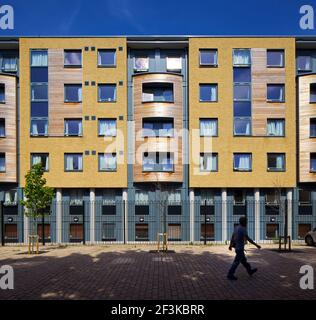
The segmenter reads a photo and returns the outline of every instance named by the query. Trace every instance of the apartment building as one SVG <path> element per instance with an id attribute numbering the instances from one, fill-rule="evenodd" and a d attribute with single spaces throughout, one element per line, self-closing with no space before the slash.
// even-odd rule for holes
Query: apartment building
<path id="1" fill-rule="evenodd" d="M 156 241 L 158 233 L 167 232 L 170 241 L 199 242 L 204 240 L 222 242 L 227 240 L 241 215 L 248 215 L 250 235 L 259 241 L 271 240 L 283 233 L 285 227 L 294 240 L 303 239 L 306 232 L 316 227 L 316 186 L 316 148 L 312 139 L 316 136 L 316 114 L 312 107 L 316 100 L 316 41 L 312 39 L 254 37 L 250 38 L 196 37 L 152 37 L 47 38 L 4 39 L 0 44 L 0 102 L 3 106 L 0 119 L 0 198 L 2 209 L 2 236 L 5 242 L 26 242 L 31 222 L 23 213 L 19 200 L 23 198 L 24 177 L 32 165 L 39 162 L 43 164 L 48 185 L 56 190 L 50 214 L 36 222 L 40 239 L 53 243 L 88 243 Z M 279 204 L 285 202 L 288 218 L 287 224 Z"/>

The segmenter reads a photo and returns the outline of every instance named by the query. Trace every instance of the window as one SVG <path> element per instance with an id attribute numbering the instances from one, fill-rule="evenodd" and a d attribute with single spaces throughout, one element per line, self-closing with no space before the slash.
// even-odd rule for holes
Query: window
<path id="1" fill-rule="evenodd" d="M 214 205 L 215 195 L 214 191 L 210 189 L 202 189 L 200 194 L 200 198 L 201 204 L 208 205 Z M 203 214 L 202 211 L 201 214 Z M 214 213 L 215 212 L 211 213 L 214 214 Z"/>
<path id="2" fill-rule="evenodd" d="M 267 224 L 266 227 L 266 238 L 269 239 L 275 239 L 279 237 L 279 224 Z"/>
<path id="3" fill-rule="evenodd" d="M 234 101 L 234 116 L 237 117 L 251 117 L 251 102 L 247 101 Z"/>
<path id="4" fill-rule="evenodd" d="M 203 241 L 204 241 L 206 237 L 206 240 L 210 241 L 214 241 L 215 239 L 215 231 L 214 224 L 207 224 L 201 223 L 201 235 L 200 240 Z"/>
<path id="5" fill-rule="evenodd" d="M 0 84 L 0 103 L 5 103 L 5 84 Z"/>
<path id="6" fill-rule="evenodd" d="M 285 120 L 283 119 L 267 119 L 267 135 L 270 136 L 284 136 L 285 134 Z"/>
<path id="7" fill-rule="evenodd" d="M 310 103 L 316 103 L 316 83 L 311 83 L 310 86 Z"/>
<path id="8" fill-rule="evenodd" d="M 218 96 L 217 92 L 218 88 L 217 84 L 200 84 L 200 102 L 217 102 L 218 98 Z"/>
<path id="9" fill-rule="evenodd" d="M 181 224 L 168 224 L 168 240 L 171 241 L 180 241 L 181 239 Z"/>
<path id="10" fill-rule="evenodd" d="M 148 237 L 149 232 L 148 228 L 148 224 L 136 224 L 135 227 L 135 241 L 148 241 Z"/>
<path id="11" fill-rule="evenodd" d="M 83 169 L 83 158 L 82 154 L 65 154 L 65 171 L 69 172 L 82 171 Z"/>
<path id="12" fill-rule="evenodd" d="M 268 171 L 285 171 L 285 154 L 283 153 L 268 153 L 267 156 L 267 167 Z"/>
<path id="13" fill-rule="evenodd" d="M 284 84 L 268 84 L 267 87 L 267 101 L 272 102 L 284 102 L 285 98 L 285 89 Z"/>
<path id="14" fill-rule="evenodd" d="M 48 134 L 48 120 L 46 119 L 31 119 L 31 136 L 47 136 Z"/>
<path id="15" fill-rule="evenodd" d="M 312 230 L 312 225 L 310 224 L 303 223 L 299 223 L 298 226 L 298 239 L 305 239 L 306 234 L 310 231 Z"/>
<path id="16" fill-rule="evenodd" d="M 114 84 L 100 84 L 98 87 L 98 101 L 101 102 L 116 102 L 116 85 Z"/>
<path id="17" fill-rule="evenodd" d="M 64 53 L 64 66 L 67 67 L 81 67 L 82 65 L 82 51 L 80 50 L 65 50 Z"/>
<path id="18" fill-rule="evenodd" d="M 207 137 L 218 136 L 218 119 L 200 119 L 200 136 L 203 137 Z"/>
<path id="19" fill-rule="evenodd" d="M 298 71 L 310 71 L 312 70 L 311 57 L 312 56 L 298 56 L 297 59 L 297 67 Z"/>
<path id="20" fill-rule="evenodd" d="M 310 171 L 312 172 L 316 172 L 316 153 L 310 153 Z"/>
<path id="21" fill-rule="evenodd" d="M 251 119 L 249 118 L 234 118 L 234 135 L 237 136 L 247 136 L 251 135 Z"/>
<path id="22" fill-rule="evenodd" d="M 82 223 L 78 224 L 70 224 L 69 227 L 69 234 L 70 242 L 79 242 L 83 241 L 83 239 L 84 227 Z"/>
<path id="23" fill-rule="evenodd" d="M 147 191 L 141 190 L 136 190 L 135 193 L 135 215 L 149 215 L 149 195 Z"/>
<path id="24" fill-rule="evenodd" d="M 37 233 L 39 237 L 39 241 L 42 241 L 43 237 L 43 230 L 44 228 L 44 233 L 45 241 L 50 241 L 51 238 L 50 233 L 51 235 L 50 228 L 50 224 L 45 224 L 44 222 L 44 227 L 43 229 L 43 224 L 38 223 L 37 226 Z"/>
<path id="25" fill-rule="evenodd" d="M 4 237 L 7 242 L 14 241 L 15 243 L 18 239 L 18 229 L 17 224 L 5 224 L 4 227 Z"/>
<path id="26" fill-rule="evenodd" d="M 233 70 L 233 79 L 234 83 L 250 83 L 251 81 L 251 68 L 249 67 L 234 67 Z"/>
<path id="27" fill-rule="evenodd" d="M 244 205 L 245 203 L 245 194 L 243 190 L 239 189 L 233 191 L 233 200 L 235 205 Z"/>
<path id="28" fill-rule="evenodd" d="M 48 87 L 47 83 L 32 83 L 31 86 L 31 101 L 47 101 L 48 99 Z"/>
<path id="29" fill-rule="evenodd" d="M 145 102 L 164 102 L 171 103 L 174 101 L 173 88 L 173 84 L 171 83 L 144 83 L 143 86 L 142 97 L 142 101 Z"/>
<path id="30" fill-rule="evenodd" d="M 31 75 L 31 83 L 48 83 L 48 68 L 46 67 L 32 67 L 30 71 Z"/>
<path id="31" fill-rule="evenodd" d="M 101 49 L 103 50 L 98 50 L 98 66 L 105 67 L 115 67 L 116 65 L 116 50 L 114 49 Z"/>
<path id="32" fill-rule="evenodd" d="M 182 58 L 177 56 L 171 56 L 166 58 L 167 71 L 174 71 L 178 72 L 182 70 Z"/>
<path id="33" fill-rule="evenodd" d="M 252 155 L 247 153 L 235 153 L 234 156 L 234 171 L 251 171 L 252 169 Z"/>
<path id="34" fill-rule="evenodd" d="M 168 197 L 167 195 L 168 201 L 168 211 L 167 209 L 168 215 L 180 215 L 182 214 L 181 195 L 181 191 L 177 190 L 168 190 Z"/>
<path id="35" fill-rule="evenodd" d="M 312 138 L 316 137 L 316 118 L 311 118 L 310 121 L 310 137 L 314 137 Z"/>
<path id="36" fill-rule="evenodd" d="M 99 171 L 116 171 L 117 169 L 117 158 L 116 153 L 105 153 L 103 154 L 99 154 Z"/>
<path id="37" fill-rule="evenodd" d="M 117 128 L 116 119 L 99 119 L 98 134 L 99 136 L 114 137 L 117 135 Z"/>
<path id="38" fill-rule="evenodd" d="M 6 119 L 2 118 L 0 120 L 0 137 L 5 137 L 6 133 L 5 132 L 5 120 Z"/>
<path id="39" fill-rule="evenodd" d="M 266 204 L 278 204 L 280 201 L 281 196 L 279 192 L 278 193 L 276 189 L 267 189 L 266 192 L 265 198 Z"/>
<path id="40" fill-rule="evenodd" d="M 2 59 L 2 64 L 1 68 L 3 72 L 16 72 L 17 70 L 17 58 L 13 56 L 3 56 Z"/>
<path id="41" fill-rule="evenodd" d="M 6 170 L 6 160 L 5 153 L 0 153 L 0 172 L 5 172 Z"/>
<path id="42" fill-rule="evenodd" d="M 31 67 L 47 67 L 48 65 L 48 55 L 47 50 L 31 50 Z"/>
<path id="43" fill-rule="evenodd" d="M 235 84 L 234 87 L 234 101 L 250 101 L 251 97 L 251 87 L 250 85 L 242 84 Z"/>
<path id="44" fill-rule="evenodd" d="M 11 190 L 9 191 L 5 191 L 4 196 L 4 205 L 9 206 L 16 206 L 17 204 L 17 191 L 15 190 Z"/>
<path id="45" fill-rule="evenodd" d="M 78 103 L 82 102 L 82 85 L 80 84 L 65 84 L 64 87 L 64 92 L 65 96 L 64 101 L 67 102 Z"/>
<path id="46" fill-rule="evenodd" d="M 83 206 L 83 190 L 79 189 L 74 189 L 70 190 L 69 198 L 70 200 L 70 206 Z M 82 209 L 81 207 L 81 211 L 77 211 L 77 213 L 82 214 Z M 71 214 L 75 214 L 75 210 L 74 209 L 71 213 Z"/>
<path id="47" fill-rule="evenodd" d="M 45 153 L 46 154 L 31 154 L 31 166 L 35 165 L 36 164 L 41 163 L 42 165 L 42 166 L 46 172 L 49 171 L 49 154 Z"/>
<path id="48" fill-rule="evenodd" d="M 217 49 L 203 49 L 201 50 L 200 51 L 200 66 L 217 66 L 218 64 L 218 53 Z"/>
<path id="49" fill-rule="evenodd" d="M 65 136 L 82 136 L 82 119 L 65 119 L 64 122 L 64 132 Z"/>
<path id="50" fill-rule="evenodd" d="M 32 102 L 31 105 L 31 117 L 34 118 L 44 118 L 48 117 L 48 103 L 47 101 L 45 102 Z"/>
<path id="51" fill-rule="evenodd" d="M 203 172 L 213 172 L 218 171 L 218 154 L 216 153 L 201 153 L 200 156 L 200 171 Z"/>
<path id="52" fill-rule="evenodd" d="M 102 241 L 116 241 L 115 232 L 115 223 L 104 223 L 102 229 Z"/>
<path id="53" fill-rule="evenodd" d="M 143 171 L 146 172 L 172 172 L 174 171 L 174 167 L 173 154 L 172 154 L 168 152 L 154 152 L 150 153 L 146 152 L 143 156 Z"/>
<path id="54" fill-rule="evenodd" d="M 267 67 L 284 67 L 284 50 L 267 50 Z"/>
<path id="55" fill-rule="evenodd" d="M 302 204 L 310 204 L 311 202 L 311 192 L 308 190 L 299 190 L 299 203 Z"/>
<path id="56" fill-rule="evenodd" d="M 173 119 L 160 119 L 154 118 L 156 119 L 143 119 L 143 136 L 146 137 L 172 137 L 174 134 L 174 126 Z"/>
<path id="57" fill-rule="evenodd" d="M 145 72 L 149 70 L 149 58 L 147 57 L 143 57 L 139 56 L 134 58 L 134 70 L 138 72 Z"/>
<path id="58" fill-rule="evenodd" d="M 234 49 L 233 52 L 233 65 L 236 66 L 249 66 L 251 63 L 251 56 L 250 49 Z"/>

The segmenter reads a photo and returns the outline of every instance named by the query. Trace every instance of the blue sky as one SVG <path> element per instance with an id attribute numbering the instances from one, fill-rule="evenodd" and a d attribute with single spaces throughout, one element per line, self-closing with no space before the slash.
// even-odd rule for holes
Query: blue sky
<path id="1" fill-rule="evenodd" d="M 9 4 L 14 7 L 15 17 L 15 29 L 11 31 L 0 31 L 0 36 L 12 35 L 23 36 L 46 36 L 113 35 L 311 35 L 316 35 L 316 30 L 300 30 L 299 25 L 300 16 L 299 11 L 301 5 L 308 4 L 313 6 L 316 14 L 316 0 L 310 0 L 214 0 L 193 0 L 189 1 L 181 0 L 93 0 L 4 0 L 1 4 Z"/>

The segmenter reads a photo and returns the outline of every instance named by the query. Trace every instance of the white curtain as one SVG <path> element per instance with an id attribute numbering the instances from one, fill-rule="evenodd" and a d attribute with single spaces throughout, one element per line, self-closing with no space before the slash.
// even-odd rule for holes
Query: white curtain
<path id="1" fill-rule="evenodd" d="M 181 70 L 182 68 L 182 61 L 181 57 L 167 57 L 167 70 Z"/>
<path id="2" fill-rule="evenodd" d="M 201 168 L 200 166 L 201 171 L 216 171 L 217 169 L 217 159 L 216 155 L 212 154 L 202 154 L 200 157 L 200 162 Z"/>
<path id="3" fill-rule="evenodd" d="M 234 50 L 234 65 L 249 65 L 250 63 L 250 51 L 246 49 L 247 50 Z"/>
<path id="4" fill-rule="evenodd" d="M 99 127 L 99 133 L 100 135 L 109 136 L 116 136 L 116 121 L 114 120 L 100 120 Z"/>
<path id="5" fill-rule="evenodd" d="M 171 204 L 180 204 L 181 200 L 181 192 L 179 191 L 168 191 L 168 202 Z"/>
<path id="6" fill-rule="evenodd" d="M 109 170 L 115 170 L 116 168 L 117 163 L 116 159 L 116 155 L 110 154 L 105 154 L 100 156 L 100 168 L 101 172 L 103 169 L 104 171 Z"/>
<path id="7" fill-rule="evenodd" d="M 143 100 L 141 101 L 146 102 L 154 101 L 154 93 L 143 93 Z"/>
<path id="8" fill-rule="evenodd" d="M 102 196 L 102 201 L 103 205 L 111 205 L 115 204 L 115 202 L 116 196 L 115 191 L 109 190 L 104 190 Z"/>
<path id="9" fill-rule="evenodd" d="M 5 136 L 5 122 L 3 122 L 3 126 L 1 123 L 0 128 L 0 136 L 3 137 Z"/>
<path id="10" fill-rule="evenodd" d="M 41 157 L 39 156 L 33 155 L 32 159 L 33 161 L 32 160 L 32 165 L 35 165 L 41 163 Z"/>
<path id="11" fill-rule="evenodd" d="M 249 170 L 251 169 L 250 156 L 248 155 L 240 155 L 238 156 L 237 169 L 242 170 Z"/>
<path id="12" fill-rule="evenodd" d="M 203 136 L 216 136 L 217 134 L 217 120 L 213 119 L 211 120 L 200 120 L 200 135 Z"/>
<path id="13" fill-rule="evenodd" d="M 81 136 L 82 134 L 82 121 L 79 121 L 78 126 L 78 135 Z"/>
<path id="14" fill-rule="evenodd" d="M 40 67 L 44 66 L 48 66 L 48 58 L 47 51 L 32 51 L 31 54 L 31 66 L 36 66 Z"/>
<path id="15" fill-rule="evenodd" d="M 73 156 L 69 155 L 67 155 L 66 158 L 66 170 L 70 171 L 74 170 Z"/>
<path id="16" fill-rule="evenodd" d="M 141 191 L 139 190 L 135 192 L 135 203 L 138 204 L 148 204 L 149 200 L 149 195 L 147 191 Z"/>
<path id="17" fill-rule="evenodd" d="M 210 190 L 202 190 L 201 193 L 201 204 L 205 204 L 205 201 L 207 205 L 212 204 L 214 203 L 214 193 Z"/>
<path id="18" fill-rule="evenodd" d="M 285 100 L 284 99 L 284 87 L 282 86 L 280 86 L 279 99 L 281 101 Z"/>
<path id="19" fill-rule="evenodd" d="M 169 171 L 173 169 L 173 160 L 171 156 L 169 157 L 166 155 L 164 155 L 161 160 L 162 168 L 163 171 Z"/>
<path id="20" fill-rule="evenodd" d="M 283 136 L 284 134 L 284 122 L 282 121 L 268 121 L 268 135 L 279 136 Z"/>
<path id="21" fill-rule="evenodd" d="M 78 101 L 81 102 L 82 100 L 82 87 L 79 87 L 78 90 Z"/>
<path id="22" fill-rule="evenodd" d="M 211 86 L 211 101 L 216 101 L 217 99 L 217 86 Z"/>
<path id="23" fill-rule="evenodd" d="M 5 203 L 11 203 L 12 199 L 11 201 L 11 195 L 9 191 L 5 192 Z"/>
<path id="24" fill-rule="evenodd" d="M 280 170 L 282 170 L 284 167 L 284 160 L 283 162 L 284 158 L 283 155 L 277 155 L 276 158 L 276 168 Z"/>
<path id="25" fill-rule="evenodd" d="M 82 156 L 78 156 L 78 170 L 82 170 L 83 168 L 83 160 Z"/>
<path id="26" fill-rule="evenodd" d="M 5 71 L 16 71 L 17 67 L 17 59 L 14 57 L 3 57 L 2 65 L 2 69 Z"/>
<path id="27" fill-rule="evenodd" d="M 155 159 L 155 155 L 153 154 L 148 154 L 148 155 L 146 158 L 144 155 L 143 160 L 143 170 L 146 171 L 150 171 L 154 170 L 155 163 L 156 163 Z"/>
<path id="28" fill-rule="evenodd" d="M 65 135 L 68 136 L 69 134 L 69 125 L 68 121 L 65 121 Z"/>

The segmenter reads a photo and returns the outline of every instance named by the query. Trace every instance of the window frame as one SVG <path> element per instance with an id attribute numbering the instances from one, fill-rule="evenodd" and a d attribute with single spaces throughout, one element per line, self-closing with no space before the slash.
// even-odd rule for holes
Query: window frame
<path id="1" fill-rule="evenodd" d="M 266 127 L 266 136 L 269 137 L 285 137 L 286 135 L 286 131 L 285 133 L 286 127 L 285 118 L 267 118 Z M 269 121 L 281 121 L 283 124 L 283 135 L 274 135 L 268 134 L 268 125 Z"/>
<path id="2" fill-rule="evenodd" d="M 267 172 L 286 172 L 286 153 L 274 152 L 268 152 L 267 155 Z M 276 156 L 279 155 L 279 156 L 281 155 L 283 159 L 283 168 L 281 169 L 270 167 L 269 166 L 269 156 L 274 156 L 272 155 Z"/>
<path id="3" fill-rule="evenodd" d="M 218 88 L 218 86 L 219 88 L 218 83 L 199 83 L 199 103 L 217 103 L 219 100 Z M 212 86 L 215 86 L 216 90 L 216 99 L 214 100 L 201 100 L 201 87 L 207 87 L 205 86 L 210 86 L 210 90 Z"/>
<path id="4" fill-rule="evenodd" d="M 269 68 L 285 68 L 285 49 L 267 49 L 266 63 L 266 67 Z M 272 52 L 281 52 L 283 56 L 283 64 L 281 65 L 269 65 L 268 62 L 268 54 Z"/>
<path id="5" fill-rule="evenodd" d="M 5 83 L 0 83 L 0 89 L 2 90 L 3 87 L 3 92 L 4 100 L 0 100 L 0 104 L 6 104 L 6 87 Z"/>
<path id="6" fill-rule="evenodd" d="M 0 133 L 0 140 L 2 138 L 6 138 L 6 118 L 4 117 L 5 118 L 0 118 L 0 128 L 3 121 L 4 127 L 4 135 L 1 135 Z"/>
<path id="7" fill-rule="evenodd" d="M 173 138 L 175 135 L 174 118 L 160 117 L 156 118 L 143 118 L 142 121 L 142 137 L 145 138 Z M 161 135 L 158 133 L 162 130 L 165 130 L 162 128 L 156 129 L 152 129 L 152 131 L 156 135 L 150 135 L 146 134 L 146 130 L 151 130 L 151 129 L 144 128 L 144 124 L 146 123 L 152 123 L 154 127 L 154 125 L 167 123 L 170 124 L 171 122 L 172 126 L 172 134 L 165 135 Z"/>
<path id="8" fill-rule="evenodd" d="M 83 153 L 64 153 L 64 172 L 68 173 L 68 172 L 72 173 L 83 172 L 84 164 L 83 162 L 84 158 Z M 66 167 L 66 156 L 68 156 L 69 155 L 77 155 L 82 157 L 82 169 L 78 170 L 67 170 Z"/>
<path id="9" fill-rule="evenodd" d="M 252 172 L 253 170 L 253 162 L 252 153 L 244 152 L 235 152 L 237 153 L 233 153 L 233 171 L 236 172 Z M 239 169 L 235 167 L 235 156 L 237 156 L 238 155 L 249 155 L 250 157 L 250 169 L 244 170 L 246 169 Z"/>
<path id="10" fill-rule="evenodd" d="M 99 83 L 97 89 L 98 87 L 98 103 L 116 103 L 117 101 L 117 87 L 116 83 Z M 100 97 L 100 91 L 101 87 L 114 87 L 114 96 L 113 100 L 101 100 Z"/>
<path id="11" fill-rule="evenodd" d="M 312 170 L 312 155 L 314 156 L 315 164 L 316 162 L 316 152 L 310 152 L 310 171 L 308 172 L 312 173 L 316 173 L 316 168 Z"/>
<path id="12" fill-rule="evenodd" d="M 83 123 L 82 118 L 64 118 L 64 137 L 82 137 L 83 135 Z M 78 131 L 78 134 L 69 134 L 71 133 L 66 134 L 66 123 L 69 121 L 78 121 L 76 122 L 81 123 L 81 135 Z"/>
<path id="13" fill-rule="evenodd" d="M 98 153 L 98 172 L 117 172 L 118 165 L 117 164 L 117 153 L 115 152 L 111 153 L 109 152 L 106 152 L 102 153 Z M 115 169 L 100 169 L 100 157 L 103 156 L 108 155 L 111 154 L 112 156 L 115 155 L 116 162 L 115 165 Z"/>
<path id="14" fill-rule="evenodd" d="M 41 68 L 43 67 L 48 68 L 48 49 L 42 49 L 38 48 L 40 49 L 30 49 L 30 53 L 29 57 L 30 61 L 30 67 L 33 68 L 41 67 Z M 38 52 L 46 52 L 47 58 L 47 65 L 39 65 L 41 66 L 32 65 L 32 53 L 37 51 Z"/>
<path id="15" fill-rule="evenodd" d="M 310 83 L 309 94 L 309 103 L 312 104 L 316 104 L 316 82 L 312 83 Z M 313 95 L 315 96 L 314 100 L 311 99 L 312 95 L 312 86 L 314 91 Z"/>
<path id="16" fill-rule="evenodd" d="M 79 69 L 83 67 L 83 62 L 82 49 L 64 49 L 64 68 L 75 68 Z M 76 53 L 74 52 L 79 53 L 80 51 L 80 64 L 66 64 L 66 54 L 69 53 Z"/>
<path id="17" fill-rule="evenodd" d="M 202 138 L 207 137 L 205 138 L 210 137 L 218 137 L 219 135 L 219 131 L 218 118 L 199 118 L 199 136 Z M 214 135 L 206 135 L 201 133 L 201 122 L 205 121 L 209 121 L 207 120 L 211 121 L 215 121 L 216 123 L 216 134 Z"/>
<path id="18" fill-rule="evenodd" d="M 46 82 L 32 82 L 30 85 L 30 97 L 31 97 L 30 101 L 33 102 L 48 102 L 49 98 L 49 90 L 48 83 Z M 35 101 L 32 97 L 32 88 L 35 86 L 39 87 L 41 86 L 46 87 L 47 91 L 47 99 L 35 99 Z"/>
<path id="19" fill-rule="evenodd" d="M 47 117 L 31 117 L 30 120 L 30 137 L 48 137 L 49 135 L 49 118 Z M 37 134 L 37 135 L 32 133 L 32 121 L 46 121 L 47 125 L 47 133 L 45 134 Z"/>
<path id="20" fill-rule="evenodd" d="M 166 70 L 167 72 L 171 72 L 178 73 L 182 71 L 183 61 L 182 57 L 181 55 L 171 54 L 166 56 Z M 180 61 L 181 67 L 177 69 L 168 68 L 168 60 L 173 58 L 173 59 L 176 58 L 180 59 Z"/>
<path id="21" fill-rule="evenodd" d="M 251 137 L 252 135 L 252 116 L 247 116 L 249 117 L 234 117 L 233 120 L 233 136 L 236 137 Z M 241 133 L 237 133 L 235 129 L 235 121 L 238 120 L 248 120 L 250 124 L 250 130 L 249 134 L 245 133 L 246 134 Z"/>
<path id="22" fill-rule="evenodd" d="M 250 67 L 252 64 L 252 59 L 251 48 L 233 48 L 232 55 L 232 63 L 233 67 Z M 250 62 L 247 64 L 235 64 L 234 61 L 234 55 L 235 51 L 247 51 L 249 52 Z"/>
<path id="23" fill-rule="evenodd" d="M 48 168 L 46 171 L 46 166 L 41 166 L 44 168 L 44 172 L 49 172 L 50 168 L 50 164 L 49 153 L 45 153 L 41 152 L 42 153 L 36 153 L 32 152 L 30 157 L 30 168 L 32 168 L 33 164 L 33 157 L 36 156 L 41 156 L 39 157 L 46 156 L 48 159 Z"/>
<path id="24" fill-rule="evenodd" d="M 82 95 L 83 91 L 81 94 L 81 101 L 79 100 L 77 101 L 73 100 L 69 101 L 71 100 L 66 100 L 66 88 L 72 86 L 78 86 L 79 89 L 80 87 L 82 91 L 83 89 L 83 88 L 82 84 L 78 83 L 64 83 L 64 103 L 69 104 L 78 104 L 83 102 L 83 93 Z"/>
<path id="25" fill-rule="evenodd" d="M 218 152 L 200 152 L 200 161 L 202 156 L 204 157 L 205 155 L 209 155 L 213 156 L 214 155 L 216 159 L 216 169 L 214 170 L 210 170 L 202 169 L 201 166 L 201 162 L 199 166 L 200 172 L 218 172 L 219 170 L 218 156 Z"/>
<path id="26" fill-rule="evenodd" d="M 271 103 L 285 103 L 285 95 L 286 97 L 285 90 L 285 84 L 283 83 L 267 83 L 266 100 L 266 102 Z M 277 86 L 281 87 L 282 85 L 283 89 L 283 95 L 282 100 L 270 99 L 268 97 L 268 88 L 272 86 Z"/>
<path id="27" fill-rule="evenodd" d="M 0 152 L 0 159 L 2 159 L 3 157 L 4 161 L 4 170 L 1 170 L 0 168 L 0 173 L 5 173 L 7 172 L 7 168 L 6 153 L 4 152 Z"/>
<path id="28" fill-rule="evenodd" d="M 115 118 L 98 118 L 98 129 L 97 127 L 98 133 L 98 137 L 117 137 L 117 119 Z M 100 122 L 102 121 L 115 121 L 115 135 L 103 134 L 100 133 Z"/>
<path id="29" fill-rule="evenodd" d="M 313 69 L 312 63 L 312 59 L 310 55 L 298 55 L 298 57 L 296 59 L 296 66 L 298 74 L 300 72 L 302 73 L 307 72 L 311 72 Z M 304 58 L 302 57 L 310 59 L 309 60 L 309 62 L 310 68 L 308 69 L 299 69 L 298 66 L 298 59 L 300 58 Z"/>
<path id="30" fill-rule="evenodd" d="M 117 51 L 116 49 L 106 48 L 101 48 L 103 49 L 98 49 L 97 54 L 97 67 L 100 68 L 116 68 L 117 66 Z M 98 62 L 102 59 L 99 60 L 99 54 L 103 52 L 114 52 L 114 64 L 101 64 Z"/>
<path id="31" fill-rule="evenodd" d="M 199 67 L 208 67 L 213 68 L 211 67 L 215 68 L 218 67 L 218 49 L 212 48 L 208 49 L 199 49 Z M 206 63 L 202 63 L 201 58 L 201 53 L 204 52 L 213 52 L 211 51 L 215 52 L 216 60 L 215 58 L 216 62 L 212 64 L 212 63 L 210 64 Z"/>
<path id="32" fill-rule="evenodd" d="M 148 72 L 150 69 L 150 59 L 148 55 L 140 55 L 138 56 L 134 56 L 133 61 L 133 70 L 135 73 Z M 148 68 L 146 69 L 137 69 L 136 66 L 136 59 L 139 59 L 137 58 L 143 59 L 147 59 Z"/>
<path id="33" fill-rule="evenodd" d="M 154 151 L 154 152 L 143 152 L 142 159 L 142 172 L 145 173 L 149 173 L 153 172 L 158 173 L 156 172 L 167 173 L 173 173 L 175 172 L 174 153 L 175 152 L 164 152 Z M 163 170 L 163 164 L 159 162 L 159 155 L 160 153 L 164 153 L 168 156 L 165 157 L 168 159 L 168 158 L 172 160 L 172 168 L 169 170 Z M 155 163 L 152 165 L 154 166 L 153 170 L 145 170 L 144 167 L 144 158 L 146 157 L 145 154 L 147 153 L 147 157 L 149 157 L 150 154 L 155 154 Z"/>
<path id="34" fill-rule="evenodd" d="M 152 81 L 154 82 L 144 82 L 142 85 L 142 92 L 141 90 L 142 97 L 141 102 L 144 104 L 156 103 L 171 104 L 175 103 L 175 98 L 174 83 L 172 82 L 158 82 Z M 143 87 L 145 86 L 148 85 L 148 87 L 154 90 L 159 90 L 159 84 L 160 86 L 160 90 L 164 88 L 167 88 L 167 90 L 171 90 L 169 89 L 172 88 L 172 99 L 168 100 L 160 101 L 162 100 L 157 100 L 155 99 L 155 95 L 153 92 L 153 100 L 148 101 L 144 100 L 144 89 L 147 89 Z"/>

